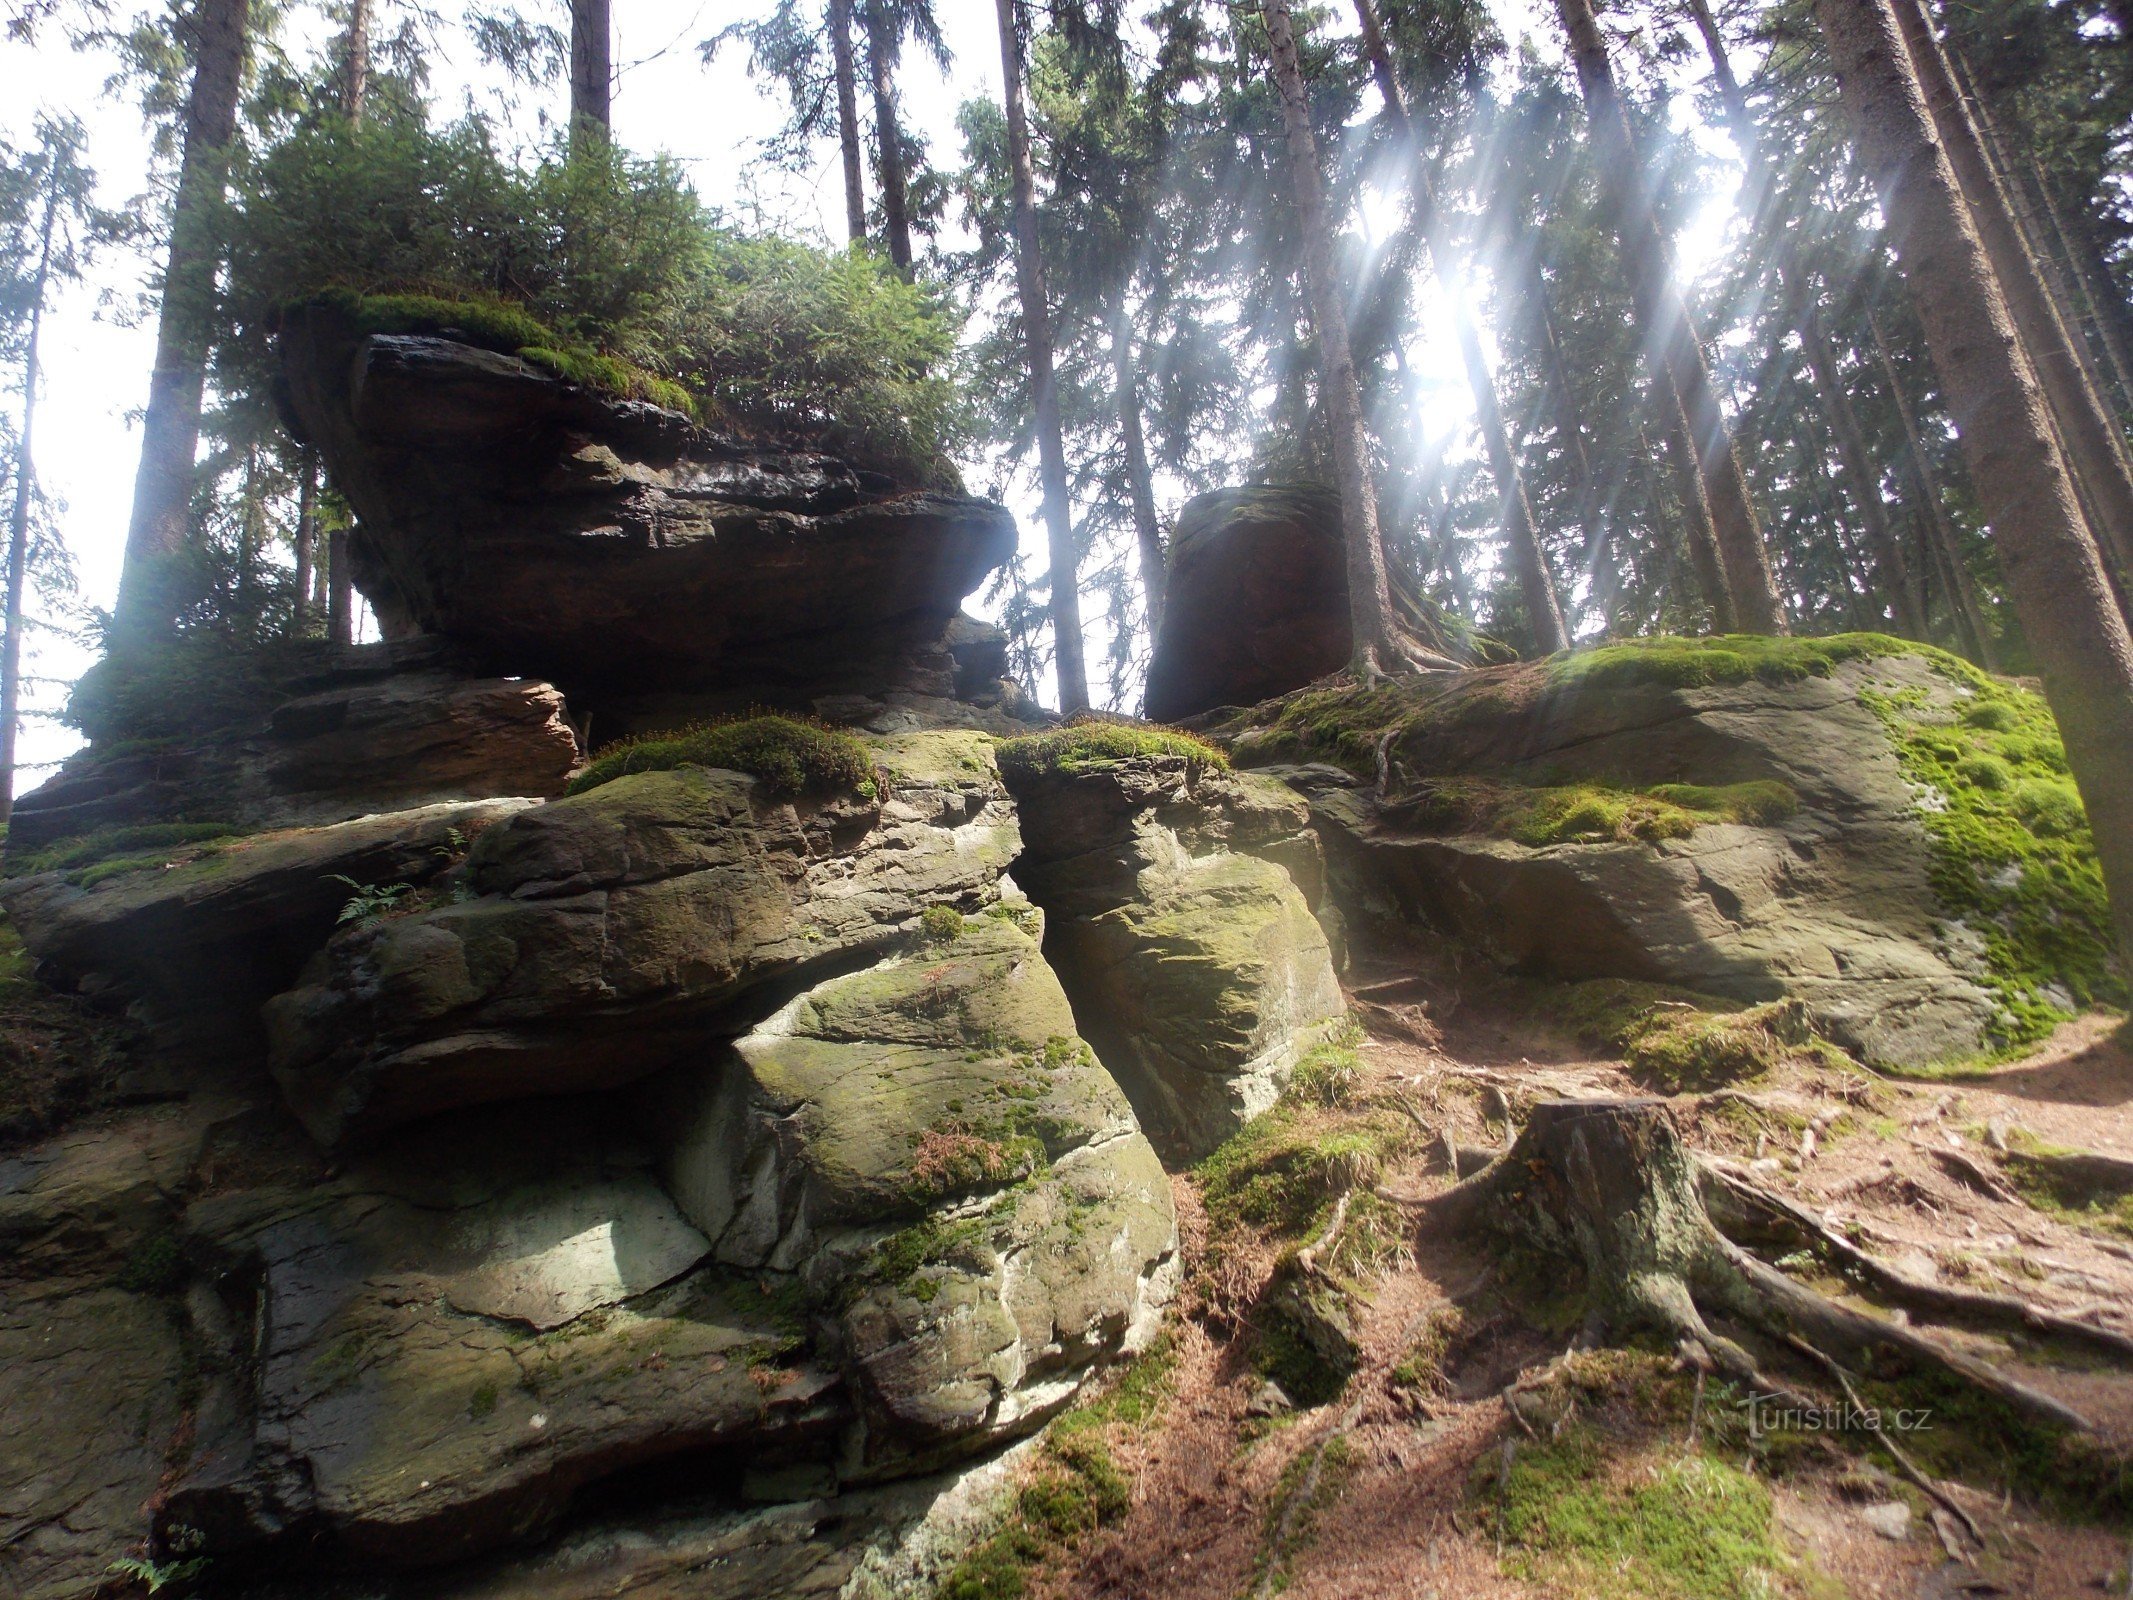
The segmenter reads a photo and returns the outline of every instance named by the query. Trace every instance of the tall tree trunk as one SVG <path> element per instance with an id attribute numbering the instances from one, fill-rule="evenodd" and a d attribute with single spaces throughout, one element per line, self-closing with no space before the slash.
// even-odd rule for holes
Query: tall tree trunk
<path id="1" fill-rule="evenodd" d="M 875 119 L 877 153 L 887 242 L 892 263 L 908 277 L 914 264 L 907 204 L 907 189 L 902 136 L 897 112 L 893 73 L 897 52 L 895 36 L 883 0 L 862 0 Z M 1020 85 L 1010 85 L 1007 98 L 1019 109 L 1021 94 Z"/>
<path id="2" fill-rule="evenodd" d="M 1977 660 L 1989 670 L 1999 671 L 1997 644 L 1987 626 L 1969 567 L 1946 511 L 1946 503 L 1930 456 L 1927 452 L 1906 387 L 1895 364 L 1877 315 L 1869 306 L 1867 315 L 1870 335 L 1905 436 L 1906 456 L 1932 536 L 1944 553 L 1953 586 L 1952 591 L 1967 632 L 1977 641 Z"/>
<path id="3" fill-rule="evenodd" d="M 350 529 L 335 529 L 328 538 L 328 639 L 337 646 L 351 646 L 355 641 L 355 600 L 349 551 Z"/>
<path id="4" fill-rule="evenodd" d="M 852 0 L 829 0 L 828 20 L 832 49 L 849 243 L 864 244 L 867 233 L 862 167 L 863 157 L 858 120 L 855 63 L 851 39 Z"/>
<path id="5" fill-rule="evenodd" d="M 1951 44 L 1940 47 L 1940 60 L 1952 74 L 1954 90 L 1968 111 L 2005 202 L 2089 384 L 2114 418 L 2133 397 L 2124 361 L 2118 363 L 2115 395 L 2083 333 L 2084 322 L 2103 332 L 2093 303 L 2085 319 L 2078 302 L 2086 299 L 2086 286 L 2075 267 L 2063 224 L 2058 218 L 2033 149 L 2019 134 L 2011 138 L 2005 128 L 2003 112 L 1984 92 L 1962 53 Z M 2112 435 L 2122 461 L 2133 471 L 2133 459 L 2126 455 L 2122 430 L 2114 428 Z M 1980 203 L 1974 195 L 1971 200 L 1974 211 Z"/>
<path id="6" fill-rule="evenodd" d="M 1776 252 L 1777 273 L 1836 443 L 1848 499 L 1855 505 L 1883 587 L 1889 594 L 1898 631 L 1919 639 L 1927 638 L 1925 603 L 1880 490 L 1880 477 L 1816 307 L 1813 279 L 1788 242 L 1779 236 Z M 1732 65 L 1726 43 L 1706 0 L 1688 0 L 1691 14 L 1702 37 L 1726 120 L 1748 174 L 1755 211 L 1776 200 L 1781 188 L 1764 155 L 1759 129 Z"/>
<path id="7" fill-rule="evenodd" d="M 342 79 L 340 85 L 342 114 L 353 124 L 361 124 L 365 110 L 371 58 L 371 28 L 372 0 L 350 0 L 349 21 L 344 40 Z"/>
<path id="8" fill-rule="evenodd" d="M 1873 586 L 1867 581 L 1865 565 L 1846 532 L 1841 509 L 1831 499 L 1825 459 L 1818 443 L 1804 431 L 1794 440 L 1794 449 L 1808 493 L 1817 525 L 1827 527 L 1838 551 L 1845 580 L 1845 606 L 1847 625 L 1854 630 L 1878 629 L 1881 625 L 1880 607 L 1867 599 Z"/>
<path id="9" fill-rule="evenodd" d="M 17 440 L 14 494 L 7 547 L 4 612 L 0 617 L 5 639 L 0 639 L 0 830 L 9 822 L 16 789 L 17 744 L 21 720 L 22 648 L 29 555 L 29 534 L 35 487 L 33 451 L 38 389 L 41 377 L 41 334 L 62 185 L 56 158 L 45 171 L 46 192 L 40 228 L 38 262 L 32 282 L 30 318 L 23 365 L 23 413 Z"/>
<path id="10" fill-rule="evenodd" d="M 1691 426 L 1678 396 L 1662 378 L 1654 384 L 1684 526 L 1684 541 L 1695 576 L 1710 611 L 1715 633 L 1737 632 L 1740 626 L 1709 501 Z"/>
<path id="11" fill-rule="evenodd" d="M 299 478 L 298 514 L 293 540 L 295 569 L 294 574 L 293 632 L 301 633 L 311 614 L 316 560 L 316 508 L 318 477 L 316 454 L 306 446 L 302 451 Z"/>
<path id="12" fill-rule="evenodd" d="M 1167 597 L 1166 557 L 1153 490 L 1152 473 L 1146 446 L 1133 345 L 1133 323 L 1122 299 L 1112 315 L 1112 353 L 1115 395 L 1124 452 L 1130 503 L 1138 547 L 1147 623 L 1151 639 L 1158 633 Z"/>
<path id="13" fill-rule="evenodd" d="M 1714 388 L 1699 333 L 1678 278 L 1672 252 L 1658 222 L 1649 187 L 1590 0 L 1557 0 L 1588 109 L 1589 122 L 1607 184 L 1640 325 L 1688 419 L 1712 525 L 1717 535 L 1738 627 L 1757 633 L 1784 633 L 1784 610 L 1733 439 Z"/>
<path id="14" fill-rule="evenodd" d="M 611 129 L 612 67 L 611 63 L 612 31 L 610 0 L 570 0 L 571 20 L 570 56 L 571 136 L 574 142 L 588 136 L 606 139 Z"/>
<path id="15" fill-rule="evenodd" d="M 1383 552 L 1359 385 L 1349 341 L 1346 309 L 1334 262 L 1317 148 L 1287 0 L 1264 0 L 1272 73 L 1281 103 L 1288 151 L 1291 200 L 1303 249 L 1306 284 L 1318 344 L 1321 406 L 1336 465 L 1348 583 L 1353 666 L 1359 677 L 1370 679 L 1410 663 L 1396 638 L 1392 600 Z"/>
<path id="16" fill-rule="evenodd" d="M 1023 56 L 1015 0 L 995 0 L 1001 48 L 1016 240 L 1016 266 L 1037 437 L 1044 516 L 1047 528 L 1056 671 L 1061 712 L 1071 715 L 1089 706 L 1079 603 L 1079 556 L 1072 521 L 1067 470 L 1053 361 L 1048 300 L 1035 205 L 1035 182 L 1024 99 Z"/>
<path id="17" fill-rule="evenodd" d="M 191 513 L 204 386 L 222 247 L 215 233 L 215 217 L 226 183 L 244 60 L 250 0 L 202 0 L 191 21 L 194 72 L 186 110 L 179 175 L 162 288 L 156 354 L 143 421 L 143 439 L 115 618 L 120 638 L 141 638 L 171 626 L 180 608 L 179 576 L 192 533 Z"/>
<path id="18" fill-rule="evenodd" d="M 1921 640 L 1928 636 L 1923 596 L 1904 554 L 1881 491 L 1880 473 L 1866 442 L 1810 291 L 1797 321 L 1813 379 L 1827 412 L 1850 498 L 1856 508 L 1881 581 L 1890 594 L 1899 631 Z"/>
<path id="19" fill-rule="evenodd" d="M 2046 173 L 2041 179 L 2061 226 L 2067 230 L 2077 269 L 2097 310 L 2100 331 L 2115 370 L 2126 388 L 2129 409 L 2133 409 L 2133 309 L 2129 309 L 2128 298 L 2102 252 L 2087 204 L 2078 198 L 2066 195 Z"/>
<path id="20" fill-rule="evenodd" d="M 1980 500 L 1999 546 L 2006 578 L 2066 744 L 2070 767 L 2086 803 L 2122 953 L 2133 955 L 2133 642 L 2076 499 L 2071 476 L 2035 375 L 2022 358 L 2019 335 L 1937 130 L 1897 12 L 1901 0 L 1816 0 L 1866 167 L 1880 186 L 1892 242 L 1912 290 Z"/>
<path id="21" fill-rule="evenodd" d="M 1584 568 L 1596 585 L 1608 557 L 1610 509 L 1591 462 L 1582 408 L 1564 357 L 1545 275 L 1537 253 L 1521 250 L 1526 287 L 1525 298 L 1543 360 L 1544 378 L 1559 444 L 1570 466 L 1577 503 L 1579 524 L 1585 536 Z"/>
<path id="22" fill-rule="evenodd" d="M 2089 383 L 2019 231 L 2009 200 L 2000 189 L 1978 132 L 1965 109 L 1950 66 L 1917 0 L 1893 0 L 1891 7 L 1912 73 L 1935 129 L 1935 140 L 1957 183 L 1958 192 L 2019 337 L 2016 353 L 2041 389 L 2066 459 L 2097 516 L 2093 532 L 2124 583 L 2133 582 L 2133 474 L 2128 471 L 2121 437 Z"/>
<path id="23" fill-rule="evenodd" d="M 1386 42 L 1371 0 L 1353 0 L 1364 45 L 1393 135 L 1406 147 L 1413 207 L 1424 232 L 1453 318 L 1456 337 L 1501 504 L 1499 520 L 1529 626 L 1539 653 L 1550 654 L 1568 649 L 1569 641 L 1547 556 L 1541 544 L 1517 458 L 1508 434 L 1491 372 L 1462 289 L 1448 258 L 1448 241 L 1423 153 L 1414 131 Z"/>

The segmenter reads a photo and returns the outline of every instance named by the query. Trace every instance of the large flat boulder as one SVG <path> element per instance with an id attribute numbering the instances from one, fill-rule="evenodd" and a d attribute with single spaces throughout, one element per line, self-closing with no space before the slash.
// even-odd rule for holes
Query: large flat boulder
<path id="1" fill-rule="evenodd" d="M 318 305 L 290 314 L 280 340 L 292 413 L 360 517 L 351 541 L 358 583 L 390 628 L 414 628 L 452 638 L 500 671 L 541 674 L 590 699 L 633 695 L 649 683 L 778 695 L 848 692 L 878 695 L 895 685 L 913 655 L 941 658 L 923 671 L 938 677 L 961 600 L 1013 551 L 1014 519 L 996 502 L 899 482 L 812 450 L 780 448 L 698 427 L 680 413 L 600 395 L 517 358 L 436 336 L 360 335 L 345 314 Z"/>
<path id="2" fill-rule="evenodd" d="M 936 904 L 977 911 L 992 902 L 1020 840 L 984 736 L 943 730 L 875 742 L 884 792 L 799 802 L 767 798 L 751 775 L 693 767 L 637 774 L 516 816 L 482 834 L 464 867 L 464 894 L 451 904 L 342 931 L 313 961 L 298 985 L 266 1006 L 274 1069 L 299 1116 L 329 1145 L 456 1106 L 614 1086 L 643 1077 L 703 1048 L 706 1034 L 745 1032 L 772 986 L 803 986 L 888 947 Z"/>
<path id="3" fill-rule="evenodd" d="M 2032 1038 L 2086 1000 L 2110 998 L 2101 887 L 2049 714 L 2032 694 L 1943 656 L 1865 635 L 1832 640 L 1643 642 L 1368 696 L 1315 692 L 1242 720 L 1229 731 L 1239 759 L 1271 762 L 1307 792 L 1346 916 L 1451 932 L 1510 968 L 1564 979 L 1641 978 L 1746 1001 L 1798 997 L 1823 1033 L 1872 1062 L 1902 1067 L 1971 1058 Z M 1352 771 L 1294 763 L 1329 756 Z"/>
<path id="4" fill-rule="evenodd" d="M 341 1556 L 397 1567 L 446 1561 L 541 1531 L 583 1485 L 649 1460 L 721 1449 L 767 1451 L 834 1436 L 842 1414 L 835 1374 L 807 1355 L 804 1327 L 758 1284 L 706 1264 L 708 1245 L 655 1178 L 653 1153 L 623 1104 L 531 1104 L 436 1124 L 328 1175 L 301 1134 L 254 1121 L 250 1181 L 194 1200 L 182 1220 L 184 1246 L 226 1313 L 200 1329 L 210 1377 L 200 1403 L 200 1437 L 160 1516 L 165 1525 L 197 1528 L 217 1554 L 294 1535 Z"/>
<path id="5" fill-rule="evenodd" d="M 1308 809 L 1293 791 L 1258 775 L 1233 773 L 1187 755 L 1161 754 L 1082 762 L 1070 759 L 1038 772 L 1016 762 L 1012 744 L 1004 757 L 1020 810 L 1026 847 L 1017 880 L 1050 917 L 1046 948 L 1070 994 L 1085 1032 L 1131 1096 L 1142 1127 L 1167 1159 L 1189 1161 L 1205 1154 L 1275 1100 L 1294 1063 L 1346 1013 L 1327 938 L 1311 907 L 1322 880 L 1317 842 L 1307 830 Z"/>

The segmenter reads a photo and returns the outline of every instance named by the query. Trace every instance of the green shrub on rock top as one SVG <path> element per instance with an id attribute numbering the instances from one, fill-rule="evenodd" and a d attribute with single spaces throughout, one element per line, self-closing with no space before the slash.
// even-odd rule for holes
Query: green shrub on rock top
<path id="1" fill-rule="evenodd" d="M 1151 757 L 1183 757 L 1190 763 L 1227 771 L 1230 760 L 1220 748 L 1197 736 L 1157 725 L 1091 718 L 1044 732 L 1006 740 L 996 747 L 996 760 L 1003 775 L 1011 782 L 1056 773 L 1071 775 L 1121 761 Z"/>
<path id="2" fill-rule="evenodd" d="M 696 766 L 752 773 L 770 795 L 787 798 L 852 792 L 872 799 L 877 784 L 871 754 L 855 737 L 818 723 L 780 715 L 759 715 L 701 724 L 617 742 L 606 747 L 569 784 L 568 793 L 579 794 L 630 774 Z"/>
<path id="3" fill-rule="evenodd" d="M 403 114 L 351 125 L 332 119 L 293 131 L 233 176 L 225 331 L 216 340 L 222 386 L 265 403 L 277 368 L 271 337 L 286 307 L 329 293 L 352 297 L 381 331 L 448 332 L 600 388 L 691 410 L 724 427 L 805 439 L 907 482 L 948 487 L 966 415 L 949 374 L 957 329 L 946 301 L 867 250 L 831 250 L 738 231 L 701 203 L 676 161 L 639 158 L 605 141 L 558 142 L 530 163 L 509 158 L 480 117 L 440 128 Z"/>

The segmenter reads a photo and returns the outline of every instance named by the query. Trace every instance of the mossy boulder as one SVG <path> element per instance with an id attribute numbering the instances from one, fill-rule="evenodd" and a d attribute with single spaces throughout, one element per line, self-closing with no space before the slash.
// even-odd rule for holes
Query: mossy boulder
<path id="1" fill-rule="evenodd" d="M 1168 1291 L 1175 1232 L 1166 1179 L 1120 1090 L 1079 1037 L 1065 996 L 1012 902 L 941 940 L 916 939 L 874 967 L 812 987 L 712 1062 L 675 1068 L 657 1086 L 669 1186 L 722 1261 L 739 1268 L 794 1273 L 834 1330 L 858 1411 L 844 1466 L 860 1478 L 932 1463 L 1031 1428 L 1067 1401 L 1091 1369 L 1147 1336 Z"/>
<path id="2" fill-rule="evenodd" d="M 912 734 L 897 750 L 943 744 L 926 777 L 892 777 L 886 794 L 779 799 L 751 774 L 693 766 L 632 774 L 511 819 L 476 842 L 457 901 L 343 931 L 314 961 L 301 982 L 266 1007 L 275 1070 L 298 1113 L 322 1140 L 337 1142 L 453 1106 L 610 1086 L 641 1078 L 702 1047 L 704 1036 L 745 1031 L 762 1011 L 757 996 L 886 949 L 937 903 L 983 910 L 1019 845 L 1012 812 L 990 761 L 963 767 L 947 753 L 982 749 L 975 734 Z"/>
<path id="3" fill-rule="evenodd" d="M 1143 1127 L 1167 1160 L 1196 1160 L 1273 1102 L 1294 1063 L 1345 1013 L 1328 941 L 1311 907 L 1322 880 L 1316 840 L 1306 831 L 1307 808 L 1293 792 L 1260 776 L 1232 773 L 1195 751 L 1112 754 L 1096 751 L 1041 763 L 1008 761 L 1006 770 L 1021 812 L 1026 847 L 1017 878 L 1050 918 L 1046 946 L 1093 1044 L 1131 1096 Z"/>
<path id="4" fill-rule="evenodd" d="M 2100 877 L 2048 710 L 2031 692 L 1928 648 L 1870 634 L 1821 639 L 1645 640 L 1467 675 L 1455 684 L 1307 691 L 1221 730 L 1237 761 L 1266 764 L 1310 791 L 1350 919 L 1424 925 L 1457 934 L 1517 970 L 1572 980 L 1607 978 L 1662 983 L 1747 1003 L 1799 1000 L 1816 1029 L 1879 1065 L 1910 1066 L 1972 1058 L 2022 1046 L 2082 1005 L 2117 996 Z"/>

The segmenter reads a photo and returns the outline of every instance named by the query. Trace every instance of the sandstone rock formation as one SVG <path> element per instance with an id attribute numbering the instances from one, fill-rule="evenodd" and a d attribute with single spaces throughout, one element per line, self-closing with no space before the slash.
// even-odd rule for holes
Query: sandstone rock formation
<path id="1" fill-rule="evenodd" d="M 690 690 L 707 707 L 717 691 L 802 707 L 823 696 L 895 696 L 1001 706 L 1008 692 L 997 677 L 978 685 L 959 659 L 970 624 L 957 624 L 960 603 L 1014 548 L 1013 519 L 996 502 L 896 482 L 813 451 L 784 449 L 699 428 L 676 412 L 599 395 L 518 359 L 438 337 L 358 335 L 344 314 L 322 304 L 291 313 L 282 340 L 291 410 L 360 516 L 351 542 L 359 583 L 390 630 L 447 636 L 498 668 L 558 681 L 604 736 L 644 722 L 636 704 L 649 688 Z"/>
<path id="2" fill-rule="evenodd" d="M 1326 698 L 1238 735 L 1239 759 L 1268 762 L 1309 793 L 1346 913 L 1451 932 L 1517 970 L 1561 978 L 1640 978 L 1747 1001 L 1799 997 L 1822 1033 L 1872 1062 L 1908 1065 L 1975 1057 L 2007 1034 L 2009 997 L 1987 961 L 1987 933 L 1943 898 L 1950 871 L 1925 823 L 1947 798 L 1906 778 L 1888 714 L 1955 727 L 1974 690 L 1930 656 L 1889 647 L 1809 670 L 1704 674 L 1624 657 L 1621 671 L 1592 676 L 1544 663 L 1474 672 L 1443 690 L 1423 690 L 1361 718 Z M 1539 795 L 1578 796 L 1594 798 L 1601 827 L 1556 829 L 1541 843 L 1470 826 L 1476 794 L 1501 813 Z M 1622 801 L 1652 793 L 1721 808 L 1675 833 L 1640 839 L 1604 820 Z M 1298 756 L 1339 753 L 1367 772 L 1381 745 L 1389 774 L 1385 790 L 1349 771 L 1278 764 Z M 1724 789 L 1777 785 L 1774 813 L 1726 821 Z M 1787 649 L 1811 665 L 1814 640 Z"/>
<path id="3" fill-rule="evenodd" d="M 1232 773 L 1179 755 L 1153 755 L 1033 773 L 1009 765 L 1026 845 L 1018 880 L 1053 919 L 1046 948 L 1072 993 L 1089 1038 L 1132 1096 L 1143 1127 L 1166 1157 L 1188 1161 L 1204 1155 L 1274 1100 L 1294 1063 L 1345 1011 L 1324 933 L 1299 882 L 1315 896 L 1323 875 L 1307 807 L 1287 787 L 1257 775 Z"/>
<path id="4" fill-rule="evenodd" d="M 259 688 L 257 709 L 232 727 L 189 727 L 184 736 L 91 747 L 70 758 L 59 772 L 19 800 L 9 826 L 8 851 L 18 861 L 61 838 L 160 822 L 222 823 L 242 832 L 339 822 L 370 813 L 465 799 L 558 794 L 582 753 L 557 690 L 540 681 L 480 675 L 435 640 L 365 646 L 342 653 L 319 644 L 297 651 Z"/>
<path id="5" fill-rule="evenodd" d="M 1337 498 L 1328 490 L 1255 485 L 1200 494 L 1181 510 L 1168 547 L 1168 597 L 1149 667 L 1145 705 L 1148 718 L 1172 723 L 1224 706 L 1247 706 L 1301 687 L 1346 665 L 1350 652 L 1345 573 Z"/>

